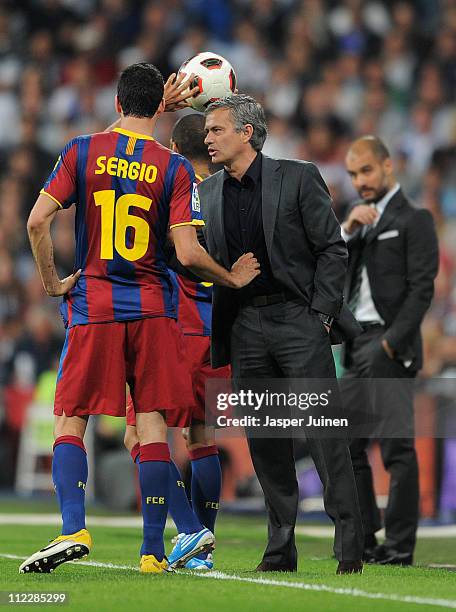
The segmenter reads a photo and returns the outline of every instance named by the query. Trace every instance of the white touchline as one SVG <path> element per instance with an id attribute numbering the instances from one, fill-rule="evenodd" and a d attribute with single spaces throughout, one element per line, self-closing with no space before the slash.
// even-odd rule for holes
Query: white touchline
<path id="1" fill-rule="evenodd" d="M 191 575 L 195 577 L 220 580 L 229 580 L 254 584 L 290 588 L 318 592 L 323 592 L 341 595 L 378 600 L 385 600 L 422 605 L 430 605 L 448 608 L 456 609 L 456 600 L 452 600 L 428 598 L 423 598 L 415 596 L 370 592 L 355 588 L 344 588 L 334 587 L 322 584 L 315 584 L 307 583 L 282 581 L 263 578 L 250 578 L 214 571 L 206 573 L 192 573 L 179 571 L 176 573 L 182 573 L 186 575 Z M 69 562 L 70 563 L 87 566 L 135 571 L 139 571 L 139 567 L 91 561 L 79 561 Z M 8 554 L 0 553 L 0 558 L 19 560 L 24 560 L 26 557 Z"/>
<path id="2" fill-rule="evenodd" d="M 209 573 L 196 573 L 193 575 L 203 578 L 210 578 L 224 580 L 231 580 L 271 586 L 278 586 L 320 592 L 325 592 L 340 595 L 344 595 L 371 599 L 395 601 L 405 603 L 411 603 L 423 605 L 431 605 L 456 609 L 456 600 L 452 600 L 428 598 L 424 598 L 413 596 L 370 592 L 355 588 L 342 588 L 334 587 L 322 584 L 312 584 L 296 582 L 291 582 L 260 578 L 250 578 L 227 574 L 220 572 L 211 572 Z"/>

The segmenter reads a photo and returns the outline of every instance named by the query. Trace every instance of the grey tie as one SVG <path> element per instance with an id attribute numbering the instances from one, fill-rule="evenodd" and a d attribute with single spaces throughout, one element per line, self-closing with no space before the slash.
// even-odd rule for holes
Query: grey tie
<path id="1" fill-rule="evenodd" d="M 361 229 L 360 248 L 354 271 L 350 292 L 350 296 L 348 302 L 348 306 L 352 313 L 355 313 L 359 300 L 362 277 L 362 272 L 364 265 L 364 256 L 365 248 L 367 243 L 366 238 L 370 231 L 374 228 L 374 223 L 369 225 L 366 225 Z M 371 204 L 371 207 L 375 208 L 375 204 Z"/>

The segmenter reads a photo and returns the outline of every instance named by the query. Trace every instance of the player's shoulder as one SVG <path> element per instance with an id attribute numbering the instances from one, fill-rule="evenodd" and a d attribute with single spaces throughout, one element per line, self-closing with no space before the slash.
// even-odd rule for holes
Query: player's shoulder
<path id="1" fill-rule="evenodd" d="M 110 133 L 106 132 L 99 132 L 101 133 L 84 134 L 75 136 L 69 141 L 68 141 L 63 150 L 65 153 L 74 147 L 78 150 L 84 148 L 88 149 L 89 145 L 93 142 L 100 141 L 102 138 L 105 142 L 109 137 Z"/>
<path id="2" fill-rule="evenodd" d="M 112 132 L 96 132 L 98 133 L 85 134 L 79 135 L 73 138 L 70 142 L 74 142 L 83 144 L 84 143 L 88 143 L 93 140 L 107 140 L 111 137 L 112 139 Z"/>
<path id="3" fill-rule="evenodd" d="M 177 165 L 181 165 L 186 169 L 193 175 L 194 175 L 194 171 L 192 165 L 188 159 L 182 155 L 174 151 L 168 150 L 171 156 L 171 160 Z"/>
<path id="4" fill-rule="evenodd" d="M 83 143 L 86 141 L 89 141 L 92 135 L 78 135 L 67 141 L 63 148 L 64 151 L 67 151 L 73 147 Z"/>
<path id="5" fill-rule="evenodd" d="M 154 139 L 147 143 L 147 148 L 150 153 L 160 159 L 169 164 L 169 165 L 177 170 L 182 165 L 193 177 L 194 175 L 193 167 L 187 158 L 165 146 Z"/>
<path id="6" fill-rule="evenodd" d="M 74 163 L 75 163 L 79 156 L 81 151 L 84 147 L 84 143 L 86 143 L 85 149 L 88 150 L 88 145 L 90 141 L 91 135 L 79 135 L 74 137 L 65 144 L 61 150 L 59 157 L 59 160 L 68 160 L 72 158 Z"/>
<path id="7" fill-rule="evenodd" d="M 156 139 L 146 140 L 147 146 L 150 150 L 154 151 L 155 154 L 161 154 L 169 158 L 173 153 L 170 149 L 159 142 Z"/>

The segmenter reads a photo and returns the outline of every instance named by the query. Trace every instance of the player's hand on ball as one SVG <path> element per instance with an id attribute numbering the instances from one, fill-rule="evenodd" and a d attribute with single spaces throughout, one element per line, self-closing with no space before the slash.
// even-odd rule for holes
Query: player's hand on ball
<path id="1" fill-rule="evenodd" d="M 79 270 L 67 277 L 62 280 L 57 280 L 56 284 L 51 287 L 46 287 L 46 291 L 49 296 L 56 297 L 64 295 L 72 289 L 77 282 L 81 274 L 81 268 Z"/>
<path id="2" fill-rule="evenodd" d="M 258 261 L 250 251 L 249 253 L 243 254 L 233 265 L 231 269 L 231 274 L 234 286 L 234 287 L 239 289 L 250 283 L 254 278 L 260 274 L 260 265 Z"/>
<path id="3" fill-rule="evenodd" d="M 350 213 L 348 218 L 343 225 L 344 228 L 347 233 L 350 234 L 357 230 L 360 227 L 366 225 L 371 225 L 375 221 L 378 216 L 378 212 L 372 207 L 368 205 L 361 204 L 354 207 Z"/>
<path id="4" fill-rule="evenodd" d="M 166 82 L 164 87 L 165 107 L 165 112 L 171 112 L 191 106 L 187 99 L 200 91 L 198 86 L 190 89 L 190 86 L 195 76 L 193 73 L 187 79 L 185 74 L 183 73 L 176 75 L 176 73 L 172 73 Z"/>

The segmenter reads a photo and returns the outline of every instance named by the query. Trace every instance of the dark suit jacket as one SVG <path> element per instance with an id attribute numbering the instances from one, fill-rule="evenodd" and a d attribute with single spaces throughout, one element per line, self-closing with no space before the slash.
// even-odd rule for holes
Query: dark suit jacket
<path id="1" fill-rule="evenodd" d="M 438 242 L 432 216 L 428 210 L 415 208 L 400 189 L 387 205 L 376 227 L 367 233 L 365 240 L 366 244 L 363 254 L 375 307 L 385 323 L 387 329 L 384 337 L 402 360 L 413 359 L 412 369 L 420 369 L 422 365 L 422 344 L 420 330 L 420 325 L 433 297 L 434 282 L 438 269 Z M 345 295 L 349 302 L 356 263 L 361 254 L 361 231 L 346 243 L 349 250 L 349 265 L 346 282 Z M 344 364 L 350 366 L 350 343 L 345 351 Z"/>
<path id="2" fill-rule="evenodd" d="M 263 156 L 262 171 L 262 212 L 265 241 L 274 277 L 314 309 L 336 317 L 332 331 L 334 343 L 358 335 L 360 329 L 347 307 L 343 305 L 343 292 L 347 263 L 347 249 L 331 206 L 331 201 L 327 188 L 316 167 L 311 163 L 292 160 L 278 160 Z M 204 233 L 208 252 L 218 263 L 229 269 L 230 264 L 224 229 L 223 200 L 223 170 L 202 182 L 198 187 L 205 224 Z M 230 362 L 230 343 L 231 329 L 239 308 L 238 291 L 214 285 L 212 324 L 212 344 L 211 354 L 213 367 L 219 367 Z"/>

